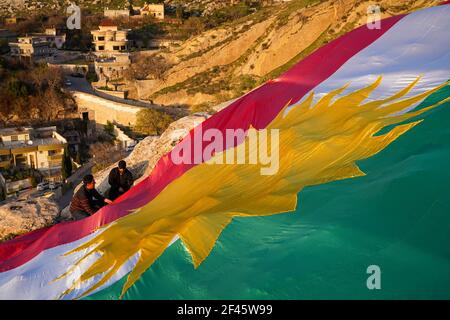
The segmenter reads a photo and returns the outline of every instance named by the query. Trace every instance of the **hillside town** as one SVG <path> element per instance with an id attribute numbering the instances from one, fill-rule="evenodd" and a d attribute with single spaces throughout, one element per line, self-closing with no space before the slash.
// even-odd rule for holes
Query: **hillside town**
<path id="1" fill-rule="evenodd" d="M 119 86 L 115 83 L 113 92 L 108 86 L 109 82 L 122 78 L 130 65 L 130 50 L 133 45 L 128 38 L 129 29 L 122 29 L 112 20 L 132 16 L 136 19 L 143 19 L 148 16 L 164 21 L 164 4 L 145 4 L 141 7 L 135 7 L 131 10 L 105 9 L 97 28 L 90 30 L 92 38 L 92 49 L 88 52 L 73 50 L 67 43 L 69 30 L 62 24 L 51 26 L 40 32 L 22 34 L 11 31 L 9 27 L 19 24 L 22 19 L 15 17 L 4 17 L 2 22 L 4 29 L 0 29 L 0 38 L 3 42 L 2 50 L 3 68 L 7 69 L 8 62 L 26 65 L 26 69 L 41 66 L 50 70 L 57 69 L 61 74 L 62 85 L 60 89 L 72 99 L 76 107 L 70 115 L 58 116 L 51 120 L 51 126 L 41 126 L 42 118 L 31 126 L 26 125 L 26 121 L 21 122 L 19 117 L 3 123 L 4 128 L 0 128 L 0 201 L 19 198 L 25 195 L 29 200 L 31 196 L 39 197 L 46 193 L 56 198 L 61 197 L 68 187 L 67 183 L 75 172 L 86 167 L 92 168 L 93 157 L 101 158 L 102 154 L 95 154 L 96 146 L 107 143 L 114 147 L 117 155 L 125 155 L 130 153 L 139 140 L 148 135 L 153 128 L 141 129 L 147 132 L 132 132 L 136 123 L 136 111 L 147 108 L 127 106 L 134 103 L 125 101 L 126 92 L 118 90 Z M 113 99 L 123 100 L 125 108 L 133 108 L 132 112 L 114 117 L 95 115 L 96 110 L 77 101 L 73 95 L 84 90 L 79 87 L 90 88 L 88 94 L 111 103 L 111 109 L 120 104 Z M 96 163 L 96 167 L 110 165 L 119 158 L 110 157 L 106 163 Z M 98 81 L 87 82 L 89 76 Z M 19 125 L 11 127 L 15 122 Z"/>

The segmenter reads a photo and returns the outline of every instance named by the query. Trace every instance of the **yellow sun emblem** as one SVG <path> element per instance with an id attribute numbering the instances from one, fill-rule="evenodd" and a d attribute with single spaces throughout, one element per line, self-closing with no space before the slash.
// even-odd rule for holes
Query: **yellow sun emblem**
<path id="1" fill-rule="evenodd" d="M 208 255 L 223 229 L 237 216 L 261 216 L 293 211 L 297 205 L 297 195 L 304 187 L 364 175 L 355 162 L 372 156 L 382 150 L 404 133 L 418 124 L 421 120 L 399 125 L 398 124 L 421 114 L 445 102 L 450 98 L 426 108 L 403 114 L 398 113 L 413 106 L 446 85 L 446 83 L 426 92 L 401 100 L 417 83 L 420 77 L 395 94 L 387 98 L 363 103 L 382 81 L 380 76 L 373 84 L 340 97 L 347 86 L 332 91 L 313 104 L 314 92 L 297 104 L 285 107 L 267 127 L 279 129 L 279 171 L 273 175 L 261 175 L 259 166 L 251 164 L 216 164 L 212 166 L 205 163 L 195 166 L 165 188 L 157 197 L 143 207 L 103 228 L 99 234 L 68 254 L 84 250 L 88 252 L 77 262 L 76 266 L 95 253 L 102 253 L 63 295 L 71 293 L 78 284 L 100 274 L 102 278 L 80 296 L 84 296 L 103 286 L 131 257 L 139 254 L 138 261 L 129 275 L 122 291 L 122 296 L 165 250 L 178 234 L 191 256 L 196 269 Z M 393 125 L 397 125 L 387 133 L 376 135 L 381 129 Z M 213 157 L 222 157 L 235 150 L 227 150 Z M 252 150 L 246 150 L 246 156 L 250 158 Z M 70 270 L 58 279 L 68 276 Z"/>

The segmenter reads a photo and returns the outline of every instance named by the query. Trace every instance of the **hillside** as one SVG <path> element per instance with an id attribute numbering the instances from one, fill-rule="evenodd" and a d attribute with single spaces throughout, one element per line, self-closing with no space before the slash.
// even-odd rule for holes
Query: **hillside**
<path id="1" fill-rule="evenodd" d="M 156 103 L 194 106 L 198 110 L 235 98 L 267 81 L 276 77 L 316 49 L 347 32 L 367 22 L 367 8 L 373 2 L 362 0 L 318 1 L 294 0 L 286 3 L 263 7 L 254 13 L 239 19 L 227 22 L 216 28 L 208 30 L 192 37 L 179 46 L 173 46 L 156 54 L 164 58 L 172 67 L 167 70 L 162 80 L 149 78 L 128 83 L 132 97 L 152 100 Z M 383 0 L 379 2 L 383 18 L 435 5 L 441 1 L 405 0 Z"/>
<path id="2" fill-rule="evenodd" d="M 28 12 L 41 12 L 50 11 L 52 12 L 65 10 L 73 1 L 65 0 L 0 0 L 0 11 L 3 14 L 17 14 L 22 15 Z M 116 8 L 127 8 L 129 2 L 125 0 L 77 0 L 75 3 L 85 9 L 89 9 L 95 12 L 103 11 L 103 7 Z"/>

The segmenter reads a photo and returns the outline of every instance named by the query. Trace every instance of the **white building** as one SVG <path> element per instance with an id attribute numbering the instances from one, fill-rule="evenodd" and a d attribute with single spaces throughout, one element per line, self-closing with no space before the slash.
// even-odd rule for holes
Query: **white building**
<path id="1" fill-rule="evenodd" d="M 137 142 L 133 139 L 128 136 L 119 128 L 115 125 L 114 126 L 114 134 L 116 138 L 116 140 L 119 146 L 123 149 L 127 151 L 131 151 L 135 146 Z"/>
<path id="2" fill-rule="evenodd" d="M 66 35 L 65 33 L 61 33 L 55 28 L 47 28 L 44 33 L 35 33 L 30 35 L 35 39 L 39 39 L 43 42 L 48 42 L 50 47 L 53 47 L 58 49 L 62 49 L 63 46 L 66 41 Z"/>
<path id="3" fill-rule="evenodd" d="M 165 16 L 165 13 L 164 4 L 146 4 L 142 7 L 135 7 L 134 9 L 139 15 L 144 16 L 151 16 L 157 19 L 163 20 Z"/>
<path id="4" fill-rule="evenodd" d="M 95 48 L 95 54 L 97 57 L 94 64 L 96 72 L 100 81 L 117 79 L 123 77 L 124 70 L 128 69 L 131 63 L 128 51 L 128 39 L 127 41 L 128 30 L 119 30 L 116 24 L 109 20 L 105 20 L 100 24 L 99 29 L 91 31 Z"/>
<path id="5" fill-rule="evenodd" d="M 62 159 L 64 150 L 67 145 L 66 139 L 56 132 L 56 127 L 47 127 L 38 129 L 26 128 L 12 128 L 0 129 L 0 169 L 7 169 L 11 166 L 25 169 L 30 168 L 38 170 L 49 180 L 56 181 L 60 181 L 61 177 Z"/>
<path id="6" fill-rule="evenodd" d="M 117 25 L 113 22 L 109 20 L 104 20 L 99 26 L 99 30 L 92 30 L 91 33 L 93 37 L 93 43 L 95 47 L 95 51 L 96 55 L 100 55 L 106 53 L 118 53 L 128 50 L 128 39 L 127 41 L 128 30 L 119 30 Z"/>
<path id="7" fill-rule="evenodd" d="M 104 15 L 105 17 L 113 19 L 123 17 L 128 18 L 130 15 L 130 11 L 128 10 L 114 10 L 106 8 L 104 11 Z"/>

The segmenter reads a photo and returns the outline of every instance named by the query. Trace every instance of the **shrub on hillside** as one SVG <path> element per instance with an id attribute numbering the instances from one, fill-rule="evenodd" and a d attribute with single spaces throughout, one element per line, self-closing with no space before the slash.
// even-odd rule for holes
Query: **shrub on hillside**
<path id="1" fill-rule="evenodd" d="M 173 120 L 171 116 L 165 113 L 152 109 L 143 109 L 138 112 L 137 117 L 135 128 L 134 127 L 135 131 L 148 135 L 161 135 L 167 128 Z"/>

